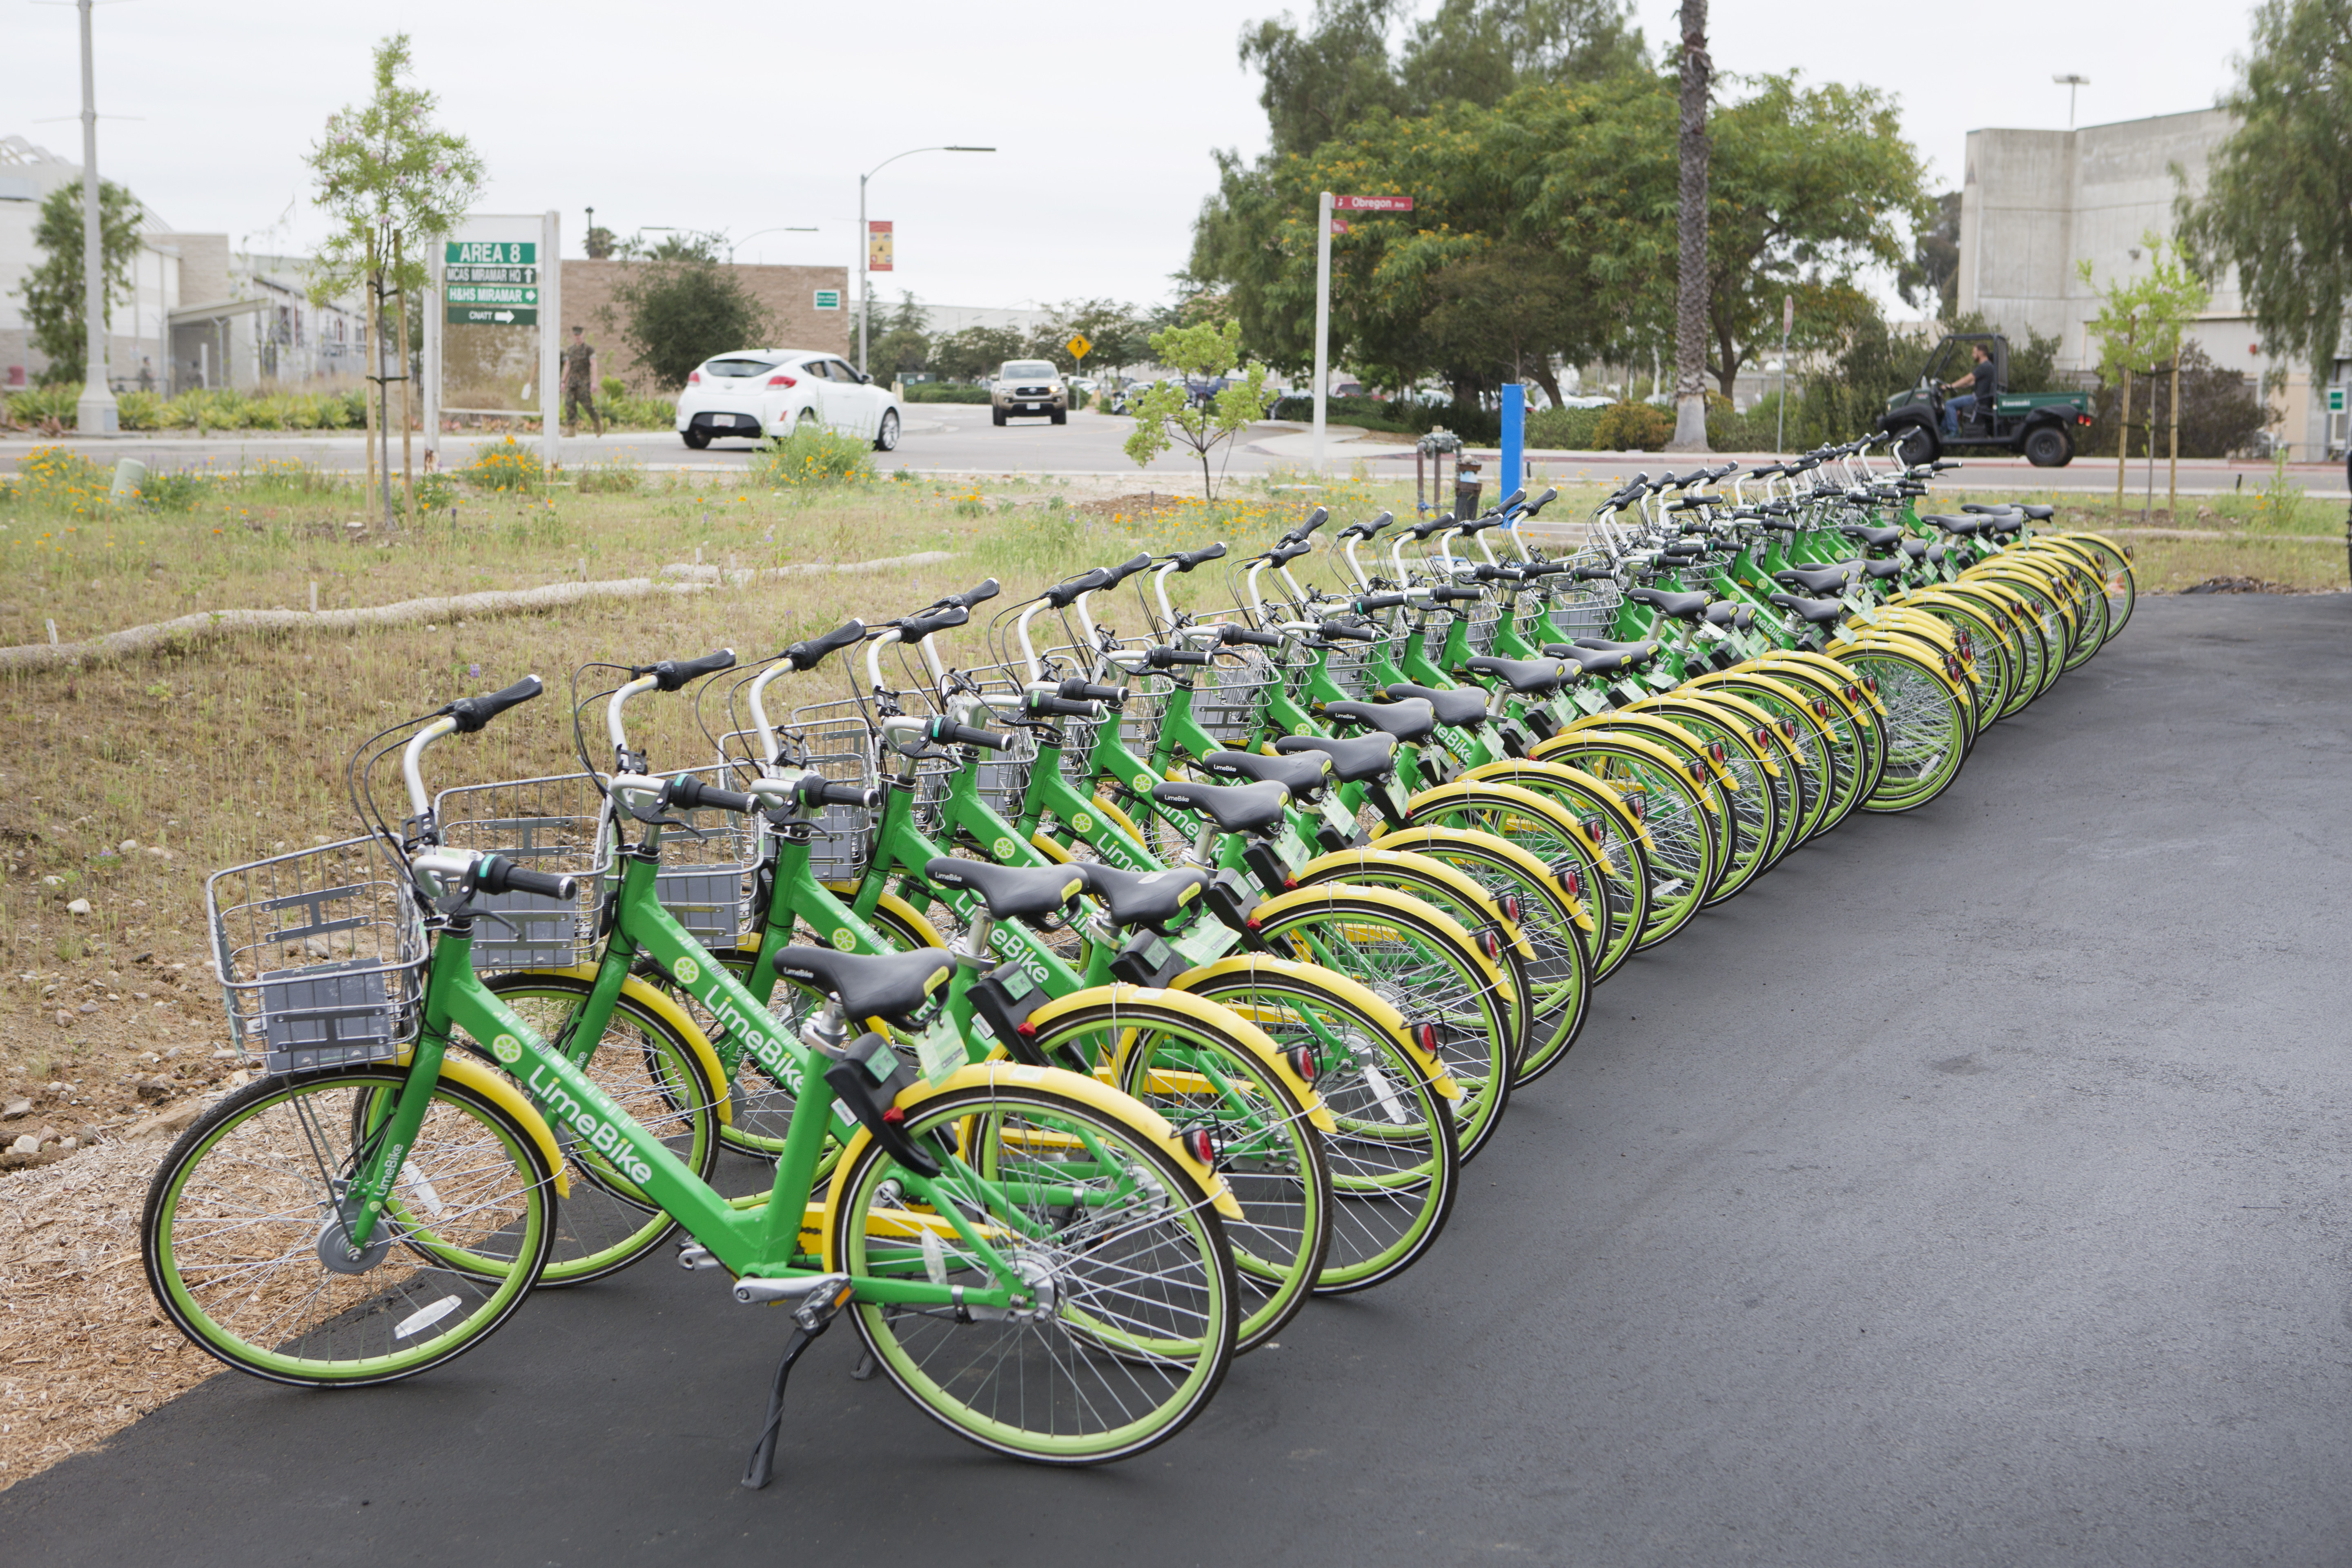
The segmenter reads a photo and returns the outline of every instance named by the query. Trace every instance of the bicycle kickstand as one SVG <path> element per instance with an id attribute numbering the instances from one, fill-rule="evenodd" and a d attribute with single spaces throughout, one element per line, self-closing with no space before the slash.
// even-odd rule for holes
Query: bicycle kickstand
<path id="1" fill-rule="evenodd" d="M 782 1420 L 787 1381 L 794 1365 L 811 1343 L 824 1333 L 842 1306 L 846 1304 L 855 1289 L 847 1277 L 835 1275 L 813 1281 L 802 1304 L 794 1310 L 795 1332 L 784 1350 L 773 1378 L 764 1426 L 752 1452 L 742 1483 L 747 1489 L 763 1489 L 772 1479 L 774 1452 Z M 737 1299 L 752 1302 L 774 1299 L 762 1293 L 748 1294 L 739 1284 Z M 746 1281 L 742 1284 L 760 1285 L 766 1281 Z"/>

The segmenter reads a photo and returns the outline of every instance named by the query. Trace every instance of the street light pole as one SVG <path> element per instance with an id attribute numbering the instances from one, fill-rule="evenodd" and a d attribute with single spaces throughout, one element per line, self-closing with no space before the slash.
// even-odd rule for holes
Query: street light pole
<path id="1" fill-rule="evenodd" d="M 2075 129 L 2075 94 L 2080 86 L 2091 84 L 2089 78 L 2073 73 L 2053 75 L 2053 84 L 2069 86 L 2069 130 Z"/>
<path id="2" fill-rule="evenodd" d="M 870 249 L 866 196 L 869 179 L 890 163 L 918 153 L 935 151 L 993 153 L 996 147 L 950 145 L 910 149 L 887 158 L 859 176 L 858 225 L 856 240 L 859 306 L 858 323 L 857 368 L 862 374 L 867 370 L 867 342 L 870 312 L 868 259 Z"/>
<path id="3" fill-rule="evenodd" d="M 114 435 L 119 429 L 118 405 L 106 382 L 106 304 L 100 177 L 98 173 L 92 28 L 92 0 L 79 0 L 83 136 L 83 210 L 86 384 L 77 404 L 77 429 L 81 435 Z"/>
<path id="4" fill-rule="evenodd" d="M 778 226 L 753 232 L 730 243 L 729 265 L 733 265 L 735 254 L 740 246 L 751 238 L 759 237 L 772 232 L 819 232 L 815 226 Z"/>

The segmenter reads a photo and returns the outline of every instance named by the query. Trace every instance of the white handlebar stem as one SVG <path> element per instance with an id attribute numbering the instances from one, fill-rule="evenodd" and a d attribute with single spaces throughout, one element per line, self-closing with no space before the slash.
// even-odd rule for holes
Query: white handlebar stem
<path id="1" fill-rule="evenodd" d="M 764 763 L 774 764 L 781 761 L 781 748 L 764 704 L 764 689 L 791 668 L 784 660 L 778 660 L 758 675 L 750 685 L 747 701 L 757 732 Z"/>
<path id="2" fill-rule="evenodd" d="M 1370 591 L 1370 580 L 1358 558 L 1357 552 L 1363 540 L 1360 536 L 1351 536 L 1343 543 L 1342 553 L 1344 562 L 1360 587 Z"/>
<path id="3" fill-rule="evenodd" d="M 627 751 L 623 719 L 623 706 L 631 697 L 659 686 L 658 679 L 651 674 L 635 678 L 615 689 L 608 701 L 607 713 L 608 738 L 617 752 Z"/>
<path id="4" fill-rule="evenodd" d="M 1041 661 L 1034 647 L 1029 627 L 1031 620 L 1047 607 L 1046 602 L 1040 598 L 1025 608 L 1016 622 L 1016 633 L 1030 681 L 1034 682 L 1043 679 Z"/>
<path id="5" fill-rule="evenodd" d="M 877 694 L 895 689 L 887 688 L 883 682 L 879 661 L 881 650 L 886 647 L 899 642 L 901 636 L 899 628 L 893 626 L 885 629 L 867 645 L 866 662 L 870 691 Z"/>
<path id="6" fill-rule="evenodd" d="M 1161 566 L 1154 574 L 1154 588 L 1161 614 L 1161 623 L 1155 630 L 1163 635 L 1172 630 L 1176 624 L 1176 618 L 1167 590 L 1168 578 L 1178 569 L 1178 563 L 1172 560 Z"/>
<path id="7" fill-rule="evenodd" d="M 1259 577 L 1270 563 L 1262 559 L 1249 566 L 1245 579 L 1245 590 L 1250 605 L 1252 620 L 1259 626 L 1264 626 L 1267 618 L 1259 584 Z"/>
<path id="8" fill-rule="evenodd" d="M 420 765 L 423 753 L 430 744 L 457 729 L 457 720 L 451 716 L 442 716 L 433 720 L 416 732 L 404 748 L 403 758 L 403 776 L 410 799 L 413 816 L 423 818 L 430 812 L 431 803 L 421 778 Z"/>

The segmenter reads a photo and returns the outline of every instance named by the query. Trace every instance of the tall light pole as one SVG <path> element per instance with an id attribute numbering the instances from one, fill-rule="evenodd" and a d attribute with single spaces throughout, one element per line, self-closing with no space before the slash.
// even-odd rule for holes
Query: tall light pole
<path id="1" fill-rule="evenodd" d="M 857 368 L 863 373 L 866 368 L 867 334 L 870 313 L 867 262 L 870 247 L 866 212 L 866 192 L 868 181 L 884 167 L 900 158 L 919 153 L 932 151 L 993 153 L 995 147 L 949 145 L 911 149 L 886 159 L 859 176 L 859 215 L 856 243 L 859 287 L 859 308 Z"/>
<path id="2" fill-rule="evenodd" d="M 2090 84 L 2090 79 L 2077 73 L 2055 74 L 2052 79 L 2054 84 L 2069 86 L 2069 130 L 2073 130 L 2075 125 L 2075 101 L 2076 92 L 2080 86 Z"/>
<path id="3" fill-rule="evenodd" d="M 86 384 L 77 403 L 77 427 L 79 434 L 112 436 L 119 431 L 118 406 L 106 381 L 106 289 L 97 152 L 92 28 L 92 0 L 79 0 L 83 136 L 83 224 L 86 334 Z"/>

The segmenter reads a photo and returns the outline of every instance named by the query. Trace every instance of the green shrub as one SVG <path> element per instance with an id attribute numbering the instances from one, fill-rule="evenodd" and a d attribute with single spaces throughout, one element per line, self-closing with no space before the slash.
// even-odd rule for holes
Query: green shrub
<path id="1" fill-rule="evenodd" d="M 6 406 L 10 421 L 33 427 L 52 417 L 69 428 L 76 424 L 76 408 L 80 388 L 72 384 L 54 384 L 20 389 L 7 395 Z"/>
<path id="2" fill-rule="evenodd" d="M 150 431 L 159 428 L 163 401 L 158 395 L 152 392 L 129 391 L 118 395 L 118 427 L 126 430 Z"/>
<path id="3" fill-rule="evenodd" d="M 673 398 L 658 395 L 640 397 L 628 395 L 617 377 L 607 377 L 604 384 L 604 395 L 597 400 L 598 414 L 608 426 L 618 429 L 671 429 L 676 426 L 676 404 Z"/>
<path id="4" fill-rule="evenodd" d="M 803 425 L 783 440 L 765 442 L 754 455 L 751 469 L 754 483 L 774 489 L 815 488 L 875 482 L 877 479 L 870 444 L 863 439 Z"/>
<path id="5" fill-rule="evenodd" d="M 987 387 L 969 384 L 948 382 L 913 383 L 906 386 L 902 401 L 908 404 L 987 405 L 991 395 Z"/>
<path id="6" fill-rule="evenodd" d="M 163 472 L 151 472 L 139 487 L 138 499 L 142 505 L 155 511 L 183 513 L 191 512 L 218 487 L 218 482 L 214 477 L 185 470 L 173 470 Z"/>
<path id="7" fill-rule="evenodd" d="M 111 469 L 68 449 L 58 447 L 34 447 L 16 466 L 16 483 L 10 489 L 14 501 L 19 504 L 87 515 L 101 510 L 110 503 Z"/>
<path id="8" fill-rule="evenodd" d="M 635 493 L 643 488 L 645 477 L 644 465 L 626 458 L 617 458 L 608 462 L 590 465 L 574 471 L 573 476 L 578 493 Z"/>
<path id="9" fill-rule="evenodd" d="M 415 491 L 416 507 L 423 511 L 436 511 L 456 505 L 458 490 L 449 475 L 438 471 L 417 476 Z"/>
<path id="10" fill-rule="evenodd" d="M 1529 447 L 1581 451 L 1596 449 L 1593 431 L 1602 409 L 1548 407 L 1528 412 L 1525 426 L 1525 443 Z"/>

